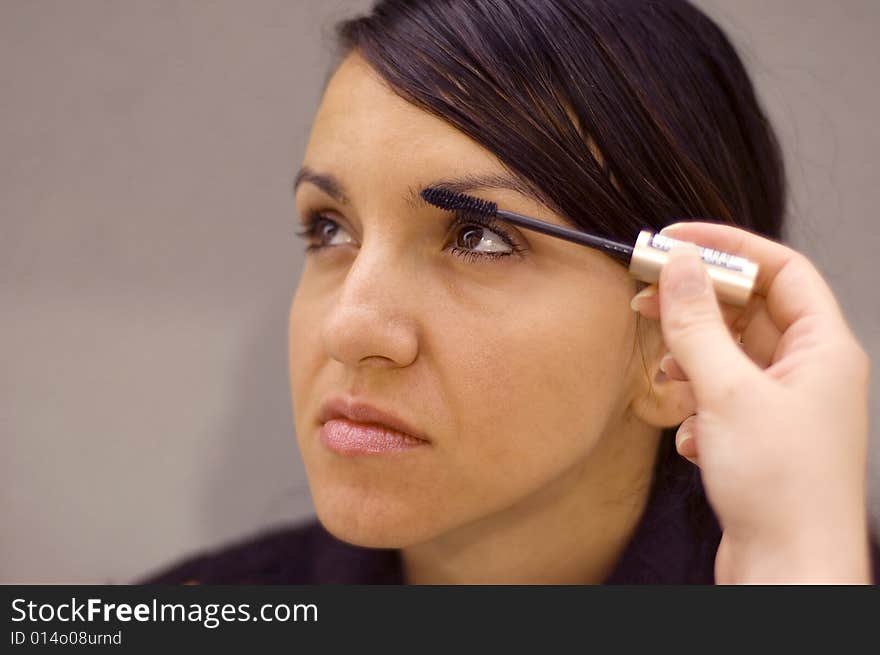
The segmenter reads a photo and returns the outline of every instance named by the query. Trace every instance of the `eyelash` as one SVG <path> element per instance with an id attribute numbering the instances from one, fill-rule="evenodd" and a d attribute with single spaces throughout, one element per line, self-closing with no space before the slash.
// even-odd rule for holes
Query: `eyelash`
<path id="1" fill-rule="evenodd" d="M 477 226 L 486 228 L 499 236 L 505 244 L 511 248 L 511 252 L 483 252 L 457 247 L 450 248 L 451 253 L 467 261 L 486 260 L 495 260 L 523 252 L 527 249 L 519 245 L 502 226 L 504 224 L 499 220 L 465 212 L 455 212 L 455 218 L 450 222 L 449 231 L 468 226 Z M 307 240 L 315 240 L 318 236 L 318 227 L 321 221 L 328 221 L 339 226 L 337 222 L 320 212 L 312 211 L 304 216 L 302 229 L 295 231 L 297 236 Z M 332 246 L 310 243 L 304 248 L 307 253 L 324 249 Z"/>

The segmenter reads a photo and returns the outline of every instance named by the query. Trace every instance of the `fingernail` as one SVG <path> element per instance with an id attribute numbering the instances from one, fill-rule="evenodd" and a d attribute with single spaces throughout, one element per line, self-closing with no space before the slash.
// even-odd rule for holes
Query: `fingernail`
<path id="1" fill-rule="evenodd" d="M 669 363 L 673 361 L 673 357 L 670 353 L 666 353 L 661 359 L 659 364 L 659 368 L 664 374 L 668 375 L 668 370 L 667 370 Z"/>
<path id="2" fill-rule="evenodd" d="M 692 439 L 692 435 L 687 432 L 682 433 L 681 430 L 676 436 L 676 448 L 679 453 L 683 450 L 686 443 Z"/>
<path id="3" fill-rule="evenodd" d="M 630 305 L 632 310 L 637 312 L 640 311 L 640 304 L 643 299 L 647 299 L 657 295 L 657 290 L 656 286 L 648 286 L 633 296 Z"/>
<path id="4" fill-rule="evenodd" d="M 685 300 L 696 297 L 704 293 L 708 285 L 707 274 L 700 258 L 698 249 L 694 244 L 684 243 L 674 247 L 670 252 L 668 266 L 674 258 L 675 263 L 667 278 L 668 289 L 671 296 L 678 299 Z"/>

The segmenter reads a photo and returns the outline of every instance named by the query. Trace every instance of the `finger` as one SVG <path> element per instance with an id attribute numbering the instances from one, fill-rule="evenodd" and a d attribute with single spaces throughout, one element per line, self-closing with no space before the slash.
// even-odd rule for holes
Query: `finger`
<path id="1" fill-rule="evenodd" d="M 759 296 L 753 296 L 745 308 L 726 304 L 720 304 L 723 319 L 735 341 L 739 342 L 743 351 L 757 364 L 763 368 L 769 366 L 781 335 L 767 315 L 763 298 Z M 659 296 L 656 283 L 647 286 L 632 298 L 631 307 L 642 315 L 652 320 L 659 320 L 660 314 Z M 688 377 L 668 351 L 661 359 L 659 367 L 669 380 L 688 381 Z"/>
<path id="2" fill-rule="evenodd" d="M 632 299 L 630 305 L 633 310 L 638 312 L 642 315 L 653 320 L 659 320 L 660 311 L 658 289 L 657 284 L 650 284 L 636 294 Z"/>
<path id="3" fill-rule="evenodd" d="M 740 342 L 741 348 L 758 366 L 765 368 L 771 365 L 778 342 L 778 334 L 776 339 L 770 338 L 751 337 L 758 340 L 754 347 L 748 348 L 745 343 Z M 668 379 L 679 381 L 689 381 L 687 375 L 675 360 L 671 353 L 667 353 L 660 359 L 659 368 Z M 771 323 L 768 329 L 775 331 L 775 326 Z"/>
<path id="4" fill-rule="evenodd" d="M 631 306 L 633 310 L 652 320 L 660 320 L 660 305 L 657 284 L 650 284 L 636 294 L 631 301 Z M 750 306 L 765 302 L 758 296 L 753 296 L 746 308 L 725 304 L 720 304 L 723 320 L 728 325 L 732 337 L 738 342 L 742 343 L 742 331 L 748 325 L 743 319 Z M 669 379 L 680 381 L 688 381 L 688 377 L 671 354 L 667 352 L 660 361 L 659 368 Z M 774 352 L 778 338 L 778 331 L 774 330 L 777 338 L 769 345 L 757 344 L 757 349 L 761 356 L 754 356 L 743 346 L 744 351 L 751 355 L 753 360 L 765 367 L 769 364 L 769 358 Z M 750 316 L 755 315 L 753 310 Z M 763 334 L 763 331 L 755 334 Z"/>
<path id="5" fill-rule="evenodd" d="M 675 360 L 671 353 L 668 353 L 664 355 L 659 364 L 660 370 L 665 374 L 668 379 L 679 381 L 688 381 L 689 379 L 684 371 Z"/>
<path id="6" fill-rule="evenodd" d="M 660 320 L 660 304 L 657 284 L 650 284 L 636 294 L 631 301 L 631 308 L 647 318 L 653 320 Z M 722 303 L 720 306 L 724 322 L 731 326 L 737 322 L 754 302 L 759 301 L 763 303 L 763 299 L 754 295 L 747 306 L 743 307 Z"/>
<path id="7" fill-rule="evenodd" d="M 676 449 L 679 454 L 690 461 L 695 465 L 699 466 L 696 432 L 696 415 L 689 417 L 680 425 L 676 434 L 675 441 Z"/>
<path id="8" fill-rule="evenodd" d="M 758 264 L 759 268 L 754 291 L 767 299 L 769 315 L 779 331 L 783 332 L 798 319 L 811 314 L 817 314 L 831 318 L 839 323 L 844 321 L 839 307 L 830 288 L 814 266 L 801 254 L 779 243 L 730 225 L 699 222 L 675 223 L 662 229 L 662 234 L 742 256 Z"/>
<path id="9" fill-rule="evenodd" d="M 743 351 L 761 368 L 766 368 L 773 362 L 773 358 L 782 335 L 768 314 L 766 304 L 761 300 L 749 315 L 734 323 L 734 330 L 739 333 Z"/>
<path id="10" fill-rule="evenodd" d="M 659 283 L 661 311 L 661 325 L 664 341 L 676 361 L 692 383 L 699 407 L 719 393 L 723 395 L 731 386 L 733 380 L 741 380 L 754 369 L 754 365 L 740 350 L 722 319 L 721 313 L 712 284 L 696 248 L 689 243 L 672 249 L 668 262 L 662 267 Z"/>

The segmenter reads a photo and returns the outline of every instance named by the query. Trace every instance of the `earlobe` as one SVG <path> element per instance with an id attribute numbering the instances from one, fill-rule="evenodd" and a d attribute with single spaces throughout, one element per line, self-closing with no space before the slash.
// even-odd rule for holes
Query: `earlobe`
<path id="1" fill-rule="evenodd" d="M 659 359 L 648 363 L 647 372 L 642 371 L 643 378 L 641 387 L 631 406 L 634 414 L 645 423 L 657 427 L 664 428 L 677 426 L 696 412 L 696 403 L 690 382 L 675 380 L 667 377 L 659 368 Z"/>
<path id="2" fill-rule="evenodd" d="M 659 375 L 648 385 L 646 383 L 646 390 L 632 404 L 633 411 L 643 422 L 656 427 L 664 428 L 677 426 L 696 412 L 696 404 L 690 382 L 673 380 L 666 377 L 663 373 L 658 371 Z"/>
<path id="3" fill-rule="evenodd" d="M 633 372 L 634 391 L 630 407 L 632 413 L 643 422 L 656 428 L 665 428 L 678 426 L 687 418 L 696 412 L 696 403 L 690 382 L 668 377 L 660 368 L 660 364 L 668 350 L 663 340 L 659 323 L 652 321 L 643 321 L 639 319 L 637 323 L 637 337 L 638 353 Z"/>

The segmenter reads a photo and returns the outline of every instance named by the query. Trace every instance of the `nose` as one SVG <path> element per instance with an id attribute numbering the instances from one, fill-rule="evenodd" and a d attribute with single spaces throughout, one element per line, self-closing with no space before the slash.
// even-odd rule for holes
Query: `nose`
<path id="1" fill-rule="evenodd" d="M 322 336 L 325 349 L 330 356 L 349 367 L 370 367 L 391 368 L 408 366 L 416 359 L 419 345 L 415 318 L 411 309 L 418 293 L 413 284 L 415 276 L 404 271 L 399 259 L 389 249 L 379 245 L 368 247 L 362 245 L 349 269 L 333 305 L 325 318 L 322 328 Z"/>

